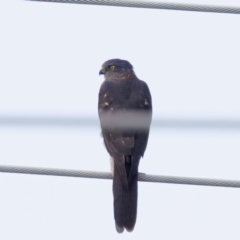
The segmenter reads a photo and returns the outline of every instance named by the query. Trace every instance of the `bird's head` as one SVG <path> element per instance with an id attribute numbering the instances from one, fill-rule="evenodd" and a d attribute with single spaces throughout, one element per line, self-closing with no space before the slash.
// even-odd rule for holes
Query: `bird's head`
<path id="1" fill-rule="evenodd" d="M 99 75 L 103 74 L 105 78 L 105 80 L 122 80 L 131 78 L 135 77 L 134 70 L 133 72 L 133 67 L 128 61 L 119 59 L 112 59 L 103 63 L 101 70 L 99 71 Z"/>

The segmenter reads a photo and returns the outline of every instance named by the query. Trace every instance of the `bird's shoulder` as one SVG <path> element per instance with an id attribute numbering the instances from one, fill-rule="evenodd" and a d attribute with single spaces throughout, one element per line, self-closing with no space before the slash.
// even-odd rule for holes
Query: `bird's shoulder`
<path id="1" fill-rule="evenodd" d="M 148 86 L 146 82 L 142 80 L 138 79 L 138 81 L 136 81 L 134 89 L 135 92 L 133 96 L 135 97 L 135 99 L 138 103 L 141 109 L 151 109 L 152 107 L 152 99 L 150 91 Z"/>
<path id="2" fill-rule="evenodd" d="M 151 98 L 151 94 L 147 83 L 146 82 L 142 80 L 138 80 L 140 93 L 141 94 L 145 95 Z"/>
<path id="3" fill-rule="evenodd" d="M 100 95 L 108 91 L 115 91 L 116 87 L 116 83 L 112 81 L 106 81 L 106 80 L 101 84 L 99 94 Z"/>

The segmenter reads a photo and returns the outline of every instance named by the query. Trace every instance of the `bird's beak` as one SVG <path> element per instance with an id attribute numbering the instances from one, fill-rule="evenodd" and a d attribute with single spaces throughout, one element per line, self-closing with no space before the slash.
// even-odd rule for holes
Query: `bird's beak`
<path id="1" fill-rule="evenodd" d="M 99 75 L 104 75 L 106 73 L 105 69 L 101 69 L 99 72 Z"/>

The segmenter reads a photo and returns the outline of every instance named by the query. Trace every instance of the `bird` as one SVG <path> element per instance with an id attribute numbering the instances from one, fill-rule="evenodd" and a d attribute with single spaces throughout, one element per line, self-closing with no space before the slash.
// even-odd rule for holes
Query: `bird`
<path id="1" fill-rule="evenodd" d="M 122 233 L 125 229 L 129 232 L 133 231 L 136 222 L 137 214 L 138 182 L 138 168 L 140 159 L 143 157 L 147 146 L 152 116 L 152 99 L 150 91 L 146 82 L 138 79 L 130 62 L 126 60 L 118 59 L 110 59 L 102 64 L 101 70 L 99 71 L 99 75 L 104 75 L 104 80 L 101 85 L 98 97 L 98 112 L 104 143 L 113 163 L 113 202 L 115 225 L 117 233 Z"/>

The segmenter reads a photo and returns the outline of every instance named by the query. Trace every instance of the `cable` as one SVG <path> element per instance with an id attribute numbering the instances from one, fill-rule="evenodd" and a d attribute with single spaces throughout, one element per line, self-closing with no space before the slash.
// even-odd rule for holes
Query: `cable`
<path id="1" fill-rule="evenodd" d="M 187 11 L 202 12 L 221 13 L 236 14 L 240 14 L 240 8 L 238 7 L 223 6 L 207 5 L 191 4 L 175 3 L 147 1 L 122 0 L 28 0 L 32 1 L 53 2 L 64 3 L 87 4 L 92 5 L 115 6 L 122 7 L 145 8 L 153 9 L 174 10 Z"/>
<path id="2" fill-rule="evenodd" d="M 30 126 L 39 127 L 84 127 L 82 128 L 91 127 L 95 127 L 100 129 L 100 124 L 99 119 L 95 118 L 87 117 L 33 117 L 29 116 L 23 117 L 0 116 L 0 126 L 17 126 L 32 127 Z M 201 129 L 210 129 L 225 130 L 227 129 L 240 130 L 240 120 L 218 119 L 179 119 L 157 118 L 159 119 L 154 118 L 151 125 L 151 128 L 161 128 L 166 129 L 164 128 L 177 129 L 194 129 L 192 128 Z"/>
<path id="3" fill-rule="evenodd" d="M 103 172 L 83 171 L 75 170 L 53 169 L 44 168 L 26 167 L 14 166 L 0 165 L 0 172 L 5 173 L 33 174 L 38 175 L 60 176 L 69 177 L 89 178 L 104 179 L 112 179 L 112 174 L 107 172 Z M 148 175 L 143 173 L 139 173 L 138 181 L 147 182 L 163 183 L 176 184 L 197 185 L 206 186 L 223 187 L 240 188 L 240 181 L 227 180 L 213 179 L 200 178 L 180 177 L 164 176 L 152 175 Z"/>

